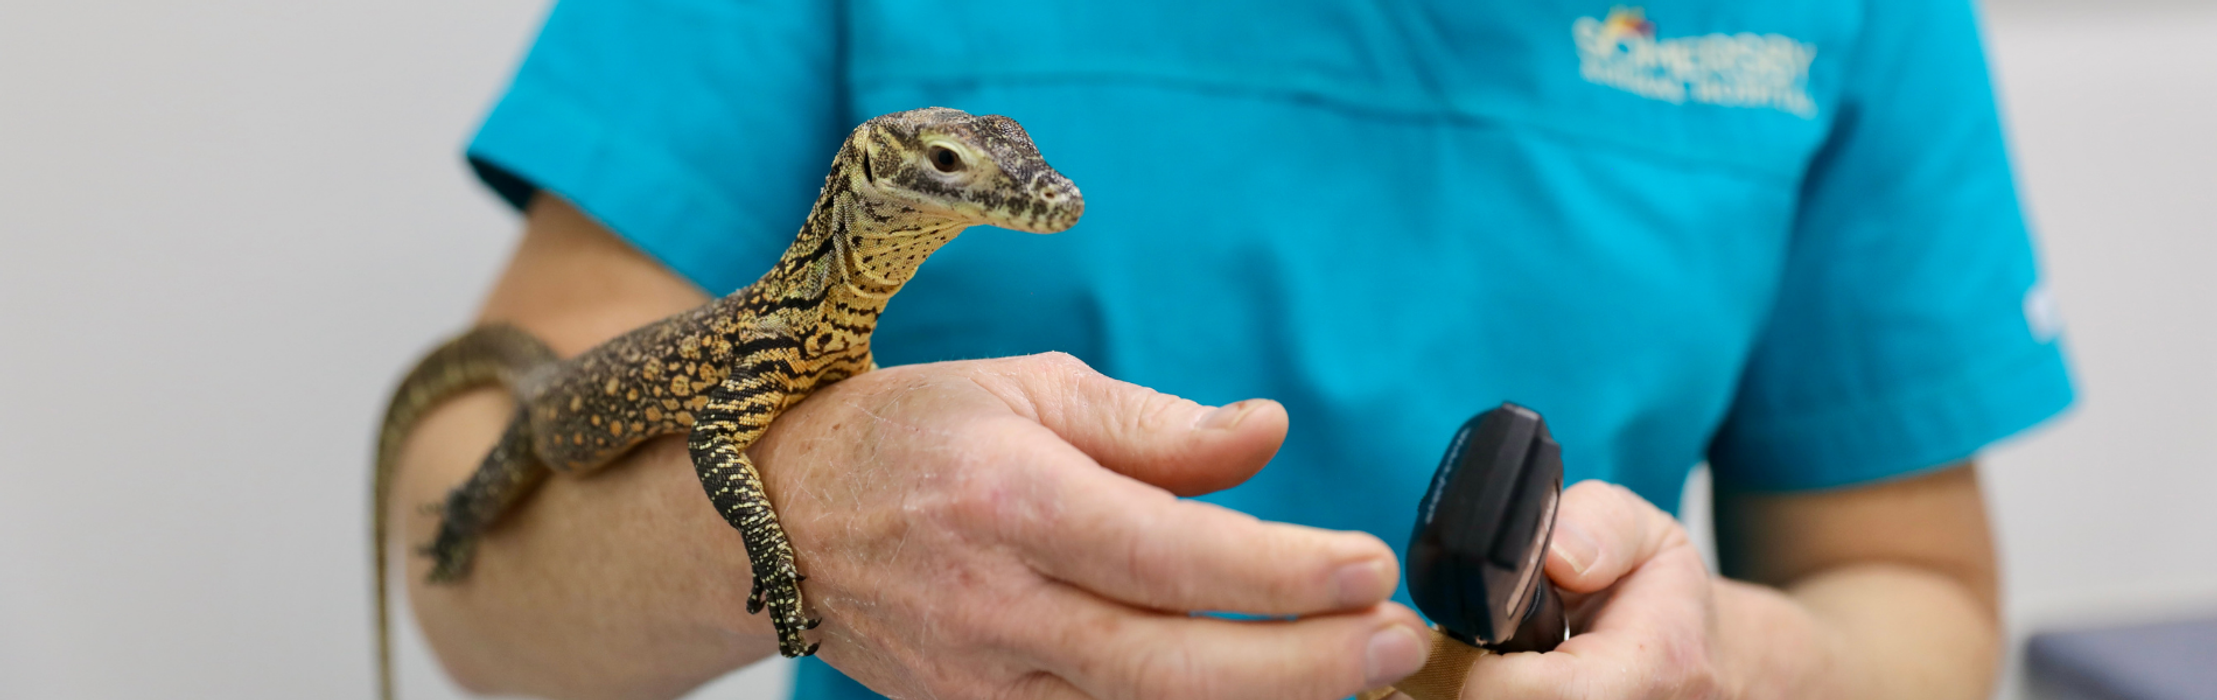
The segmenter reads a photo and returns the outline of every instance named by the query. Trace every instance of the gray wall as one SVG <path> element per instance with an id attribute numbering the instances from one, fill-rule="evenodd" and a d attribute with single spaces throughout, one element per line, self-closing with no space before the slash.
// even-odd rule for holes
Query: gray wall
<path id="1" fill-rule="evenodd" d="M 361 519 L 369 429 L 391 377 L 426 340 L 460 325 L 511 241 L 515 220 L 470 181 L 454 154 L 527 41 L 542 10 L 539 0 L 349 3 L 207 0 L 191 3 L 12 0 L 0 4 L 0 698 L 366 697 L 370 674 Z M 2097 13 L 2055 0 L 2015 0 L 1994 10 L 1993 40 L 2032 209 L 2066 315 L 2085 394 L 2079 410 L 2052 430 L 1997 450 L 1988 469 L 2011 582 L 2010 619 L 2017 629 L 2217 610 L 2217 472 L 2207 468 L 2217 441 L 2217 276 L 2213 276 L 2217 125 L 2217 12 L 2204 4 L 2140 2 Z M 412 639 L 402 660 L 408 698 L 457 696 Z M 717 697 L 757 697 L 785 683 L 781 664 L 720 683 Z"/>
<path id="2" fill-rule="evenodd" d="M 2017 144 L 2022 182 L 2064 316 L 2081 387 L 2080 405 L 2055 430 L 1997 449 L 1987 471 L 2007 577 L 2009 618 L 2018 636 L 2033 630 L 2217 614 L 2217 355 L 2217 139 L 2217 19 L 2217 3 L 2128 3 L 2108 12 L 2079 11 L 2050 1 L 2016 12 L 2007 4 L 1991 12 L 1991 47 Z"/>

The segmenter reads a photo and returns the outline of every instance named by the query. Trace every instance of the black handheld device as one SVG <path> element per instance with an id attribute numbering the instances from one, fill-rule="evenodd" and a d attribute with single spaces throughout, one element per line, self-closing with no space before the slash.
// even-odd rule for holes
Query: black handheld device
<path id="1" fill-rule="evenodd" d="M 1455 435 L 1421 503 L 1405 564 L 1411 598 L 1447 635 L 1472 646 L 1503 653 L 1551 650 L 1565 638 L 1566 628 L 1560 597 L 1544 574 L 1544 561 L 1562 488 L 1562 454 L 1539 413 L 1509 402 L 1471 418 Z"/>

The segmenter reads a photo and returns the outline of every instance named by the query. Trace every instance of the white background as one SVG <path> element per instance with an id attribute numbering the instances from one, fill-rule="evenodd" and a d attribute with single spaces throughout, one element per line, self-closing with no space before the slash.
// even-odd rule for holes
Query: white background
<path id="1" fill-rule="evenodd" d="M 458 328 L 512 241 L 515 219 L 469 179 L 456 153 L 537 26 L 539 0 L 357 2 L 10 0 L 0 5 L 0 698 L 368 697 L 371 674 L 362 518 L 370 431 L 388 382 L 430 339 Z M 2217 7 L 2205 2 L 2070 3 L 2065 0 L 2003 0 L 1989 11 L 1991 44 L 2033 220 L 2065 315 L 2083 397 L 2076 411 L 2051 429 L 1994 451 L 1986 471 L 2006 561 L 2012 631 L 2217 612 L 2217 317 L 2217 41 Z M 457 696 L 412 638 L 402 659 L 407 698 Z M 773 697 L 788 671 L 775 663 L 718 684 L 715 697 Z"/>

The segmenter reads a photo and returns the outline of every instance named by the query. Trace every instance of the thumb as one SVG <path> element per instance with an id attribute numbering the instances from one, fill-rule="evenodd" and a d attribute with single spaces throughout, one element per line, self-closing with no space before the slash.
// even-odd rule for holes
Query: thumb
<path id="1" fill-rule="evenodd" d="M 1607 587 L 1667 549 L 1690 544 L 1683 529 L 1674 518 L 1624 487 L 1590 479 L 1566 490 L 1562 495 L 1546 568 L 1549 578 L 1565 590 L 1587 594 Z"/>
<path id="2" fill-rule="evenodd" d="M 979 384 L 1008 404 L 1012 410 L 1043 425 L 1105 467 L 1186 497 L 1225 489 L 1247 480 L 1270 460 L 1285 437 L 1289 418 L 1281 404 L 1265 399 L 1250 399 L 1215 408 L 1108 377 L 1064 353 L 1047 353 L 983 363 Z"/>

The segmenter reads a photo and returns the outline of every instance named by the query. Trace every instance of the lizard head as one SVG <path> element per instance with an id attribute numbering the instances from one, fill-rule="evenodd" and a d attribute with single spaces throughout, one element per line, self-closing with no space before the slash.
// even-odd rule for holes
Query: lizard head
<path id="1" fill-rule="evenodd" d="M 1046 163 L 1025 131 L 1015 121 L 999 115 L 973 115 L 954 109 L 933 107 L 883 115 L 858 127 L 864 184 L 882 198 L 928 216 L 942 217 L 964 224 L 988 225 L 1035 233 L 1057 233 L 1075 224 L 1085 207 L 1078 188 Z"/>

